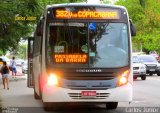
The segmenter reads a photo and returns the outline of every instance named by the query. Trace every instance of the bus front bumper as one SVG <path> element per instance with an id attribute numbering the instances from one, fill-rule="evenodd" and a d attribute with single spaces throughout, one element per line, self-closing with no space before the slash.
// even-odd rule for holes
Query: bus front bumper
<path id="1" fill-rule="evenodd" d="M 42 98 L 43 102 L 103 102 L 131 102 L 132 100 L 132 84 L 128 83 L 128 84 L 118 87 L 110 89 L 104 90 L 77 90 L 67 89 L 59 87 L 57 87 L 53 86 L 53 87 L 45 85 L 43 88 L 42 94 Z M 82 91 L 92 91 L 96 92 L 96 96 L 81 96 Z"/>

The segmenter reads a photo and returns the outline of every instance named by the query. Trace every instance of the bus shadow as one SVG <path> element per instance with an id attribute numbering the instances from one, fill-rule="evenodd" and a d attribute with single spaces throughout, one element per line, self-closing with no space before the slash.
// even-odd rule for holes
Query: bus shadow
<path id="1" fill-rule="evenodd" d="M 64 109 L 57 110 L 56 113 L 107 113 L 105 112 L 109 113 L 112 113 L 116 110 L 108 110 L 104 107 L 106 106 L 98 105 L 67 105 L 62 108 Z M 56 112 L 54 111 L 53 111 L 54 113 Z"/>

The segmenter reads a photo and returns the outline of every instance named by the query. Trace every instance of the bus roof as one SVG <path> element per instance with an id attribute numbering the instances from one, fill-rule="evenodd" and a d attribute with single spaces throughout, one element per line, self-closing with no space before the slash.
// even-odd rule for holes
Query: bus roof
<path id="1" fill-rule="evenodd" d="M 79 6 L 77 7 L 84 6 L 90 6 L 103 7 L 117 8 L 125 10 L 127 9 L 123 6 L 116 5 L 106 4 L 95 4 L 81 3 L 66 3 L 64 4 L 59 4 L 47 5 L 46 9 L 48 9 L 54 7 L 66 7 L 70 6 L 68 7 L 75 6 Z"/>
<path id="2" fill-rule="evenodd" d="M 91 19 L 89 20 L 93 19 L 91 20 L 97 19 L 101 19 L 105 20 L 106 19 L 114 21 L 118 22 L 116 21 L 123 22 L 121 21 L 126 22 L 128 22 L 128 12 L 124 6 L 113 5 L 109 4 L 96 4 L 80 3 L 67 3 L 63 4 L 59 4 L 47 5 L 45 11 L 43 13 L 43 17 L 47 16 L 47 19 L 50 20 L 51 20 L 56 17 L 56 15 L 52 16 L 52 15 L 56 13 L 50 13 L 51 10 L 51 12 L 56 10 L 57 9 L 58 11 L 58 8 L 65 8 L 66 11 L 67 10 L 69 10 L 70 9 L 66 9 L 67 8 L 73 8 L 71 7 L 77 8 L 76 10 L 78 9 L 79 11 L 79 8 L 86 8 L 91 7 L 98 8 L 104 8 L 104 11 L 106 11 L 106 13 L 112 13 L 112 17 L 108 17 L 108 14 L 104 15 L 107 17 L 98 17 L 100 18 L 94 17 L 96 18 L 92 17 L 88 18 L 89 17 L 85 18 L 87 17 L 82 18 L 84 17 L 80 18 L 82 17 L 74 17 L 73 15 L 73 18 L 69 17 L 71 18 L 68 18 L 68 15 L 67 17 L 63 17 L 63 19 L 81 19 L 85 20 L 83 19 Z M 61 17 L 57 17 L 57 19 L 61 20 L 62 19 Z M 60 13 L 59 13 L 60 15 L 62 14 Z M 90 8 L 92 9 L 94 8 Z"/>

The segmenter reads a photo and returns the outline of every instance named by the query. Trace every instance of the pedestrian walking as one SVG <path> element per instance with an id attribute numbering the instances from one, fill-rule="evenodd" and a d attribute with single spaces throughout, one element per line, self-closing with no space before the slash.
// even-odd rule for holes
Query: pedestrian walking
<path id="1" fill-rule="evenodd" d="M 8 91 L 9 89 L 9 82 L 8 78 L 9 74 L 9 67 L 8 67 L 6 62 L 4 60 L 3 65 L 0 70 L 0 71 L 2 75 L 2 80 L 4 88 L 5 89 L 7 85 L 7 87 Z"/>
<path id="2" fill-rule="evenodd" d="M 15 57 L 12 57 L 12 60 L 10 62 L 10 68 L 12 72 L 12 78 L 16 77 L 14 78 L 16 78 L 17 69 L 16 68 L 16 64 Z"/>

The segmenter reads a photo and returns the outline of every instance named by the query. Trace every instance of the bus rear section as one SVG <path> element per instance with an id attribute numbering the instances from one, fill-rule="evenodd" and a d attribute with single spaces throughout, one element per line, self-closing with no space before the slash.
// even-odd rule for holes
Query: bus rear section
<path id="1" fill-rule="evenodd" d="M 38 69 L 33 69 L 33 72 L 35 84 L 35 94 L 41 97 L 44 104 L 45 108 L 56 108 L 58 104 L 67 103 L 88 103 L 92 104 L 97 103 L 105 103 L 108 109 L 113 109 L 117 108 L 118 102 L 132 102 L 132 84 L 133 80 L 131 58 L 131 41 L 129 21 L 126 9 L 122 7 L 109 6 L 105 5 L 87 5 L 81 4 L 77 5 L 63 5 L 51 6 L 47 8 L 46 15 L 44 19 L 43 30 L 41 56 L 42 58 L 40 64 L 40 70 L 38 73 Z M 37 59 L 33 57 L 33 68 L 37 67 L 36 63 Z M 37 87 L 40 85 L 40 88 Z"/>

